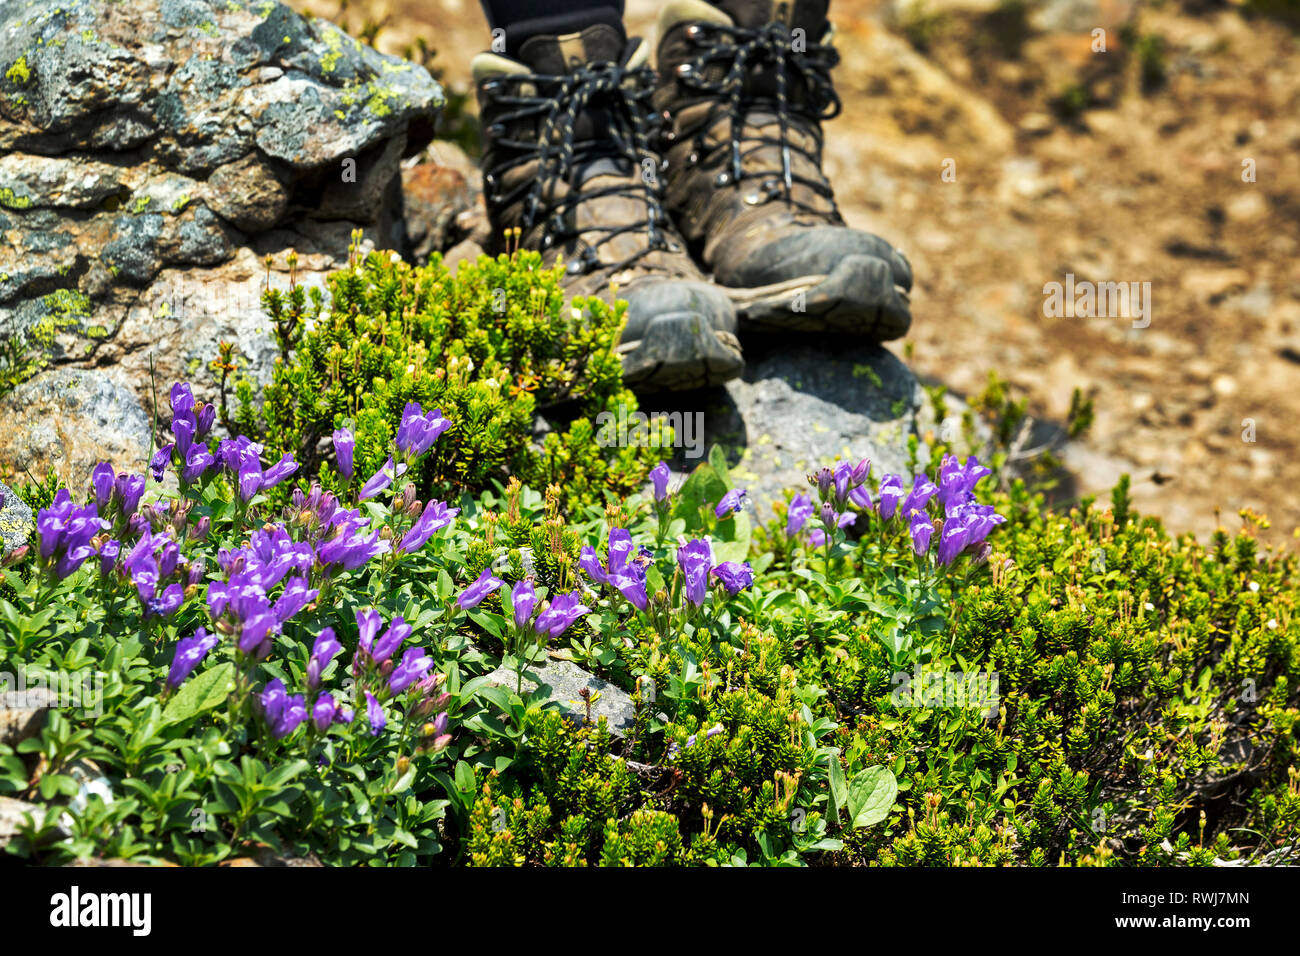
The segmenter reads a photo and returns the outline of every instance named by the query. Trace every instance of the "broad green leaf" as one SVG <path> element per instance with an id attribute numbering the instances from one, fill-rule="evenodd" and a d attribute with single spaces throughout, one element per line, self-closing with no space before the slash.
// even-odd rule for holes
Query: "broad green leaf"
<path id="1" fill-rule="evenodd" d="M 854 828 L 875 825 L 886 818 L 898 793 L 897 782 L 893 774 L 885 767 L 877 765 L 860 772 L 849 782 L 848 807 Z"/>
<path id="2" fill-rule="evenodd" d="M 184 684 L 163 710 L 161 723 L 165 725 L 185 721 L 204 711 L 214 708 L 223 703 L 234 688 L 235 668 L 233 662 L 224 662 L 197 675 Z"/>

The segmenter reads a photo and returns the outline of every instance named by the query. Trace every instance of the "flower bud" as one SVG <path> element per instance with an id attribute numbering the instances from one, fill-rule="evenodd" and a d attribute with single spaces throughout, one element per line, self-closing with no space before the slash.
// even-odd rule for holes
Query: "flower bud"
<path id="1" fill-rule="evenodd" d="M 406 756 L 402 756 L 397 759 L 396 766 L 397 772 L 400 774 L 404 774 L 409 770 L 410 764 L 410 759 Z"/>

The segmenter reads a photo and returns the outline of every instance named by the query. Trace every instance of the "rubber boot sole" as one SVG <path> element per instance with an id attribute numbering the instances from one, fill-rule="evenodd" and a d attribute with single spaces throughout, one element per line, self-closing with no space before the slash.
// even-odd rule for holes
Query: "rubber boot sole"
<path id="1" fill-rule="evenodd" d="M 804 276 L 778 283 L 750 288 L 722 287 L 735 308 L 741 333 L 826 332 L 879 342 L 903 337 L 910 327 L 909 294 L 907 289 L 895 283 L 886 262 L 870 256 L 853 255 L 845 257 L 829 274 Z"/>
<path id="2" fill-rule="evenodd" d="M 667 313 L 656 316 L 636 340 L 621 343 L 616 349 L 622 360 L 625 384 L 636 392 L 678 391 L 717 385 L 738 377 L 743 370 L 744 364 L 738 339 L 734 334 L 714 329 L 706 317 L 692 311 Z"/>

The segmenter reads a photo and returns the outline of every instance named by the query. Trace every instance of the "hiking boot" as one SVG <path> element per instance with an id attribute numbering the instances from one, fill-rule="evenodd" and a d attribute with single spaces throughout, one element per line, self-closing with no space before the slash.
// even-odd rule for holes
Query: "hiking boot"
<path id="1" fill-rule="evenodd" d="M 660 160 L 652 144 L 654 70 L 648 66 L 648 47 L 638 39 L 628 40 L 616 13 L 574 33 L 531 35 L 506 55 L 484 52 L 473 60 L 473 77 L 479 98 L 485 144 L 484 181 L 490 219 L 497 242 L 508 229 L 518 228 L 518 246 L 540 252 L 546 264 L 565 263 L 564 289 L 570 296 L 589 295 L 627 300 L 627 322 L 619 347 L 626 383 L 639 391 L 692 388 L 733 379 L 743 368 L 733 308 L 726 294 L 701 274 L 660 202 L 658 179 Z"/>
<path id="2" fill-rule="evenodd" d="M 841 105 L 829 78 L 837 59 L 826 18 L 827 0 L 669 0 L 660 14 L 658 60 L 660 87 L 653 102 L 664 118 L 660 146 L 666 161 L 664 202 L 698 258 L 736 305 L 741 331 L 829 331 L 879 341 L 902 337 L 910 327 L 911 268 L 906 258 L 882 238 L 845 226 L 821 166 L 823 139 L 821 122 L 838 114 Z"/>

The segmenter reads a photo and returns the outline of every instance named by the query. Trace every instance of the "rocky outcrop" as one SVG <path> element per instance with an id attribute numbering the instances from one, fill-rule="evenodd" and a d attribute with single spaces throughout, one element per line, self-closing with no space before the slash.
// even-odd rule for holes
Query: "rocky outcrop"
<path id="1" fill-rule="evenodd" d="M 376 52 L 325 21 L 305 17 L 274 0 L 66 0 L 13 0 L 0 7 L 0 336 L 42 351 L 55 366 L 116 366 L 145 408 L 150 398 L 149 358 L 158 383 L 202 373 L 221 340 L 239 343 L 243 371 L 265 381 L 274 354 L 258 302 L 267 285 L 287 285 L 287 251 L 298 250 L 297 282 L 319 286 L 327 272 L 346 263 L 350 234 L 360 227 L 369 246 L 403 248 L 399 162 L 427 142 L 442 91 L 423 67 Z"/>
<path id="2" fill-rule="evenodd" d="M 26 473 L 41 480 L 51 469 L 72 488 L 84 488 L 96 463 L 107 459 L 119 469 L 143 472 L 150 447 L 150 422 L 134 391 L 121 372 L 67 367 L 48 371 L 24 383 L 0 399 L 0 477 L 20 477 Z"/>
<path id="3" fill-rule="evenodd" d="M 34 519 L 30 509 L 13 490 L 0 482 L 0 557 L 24 545 L 34 526 Z"/>

